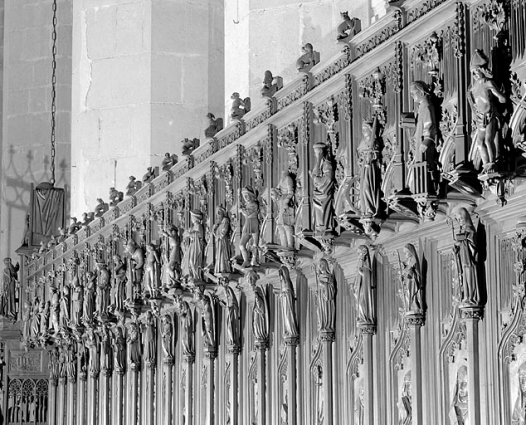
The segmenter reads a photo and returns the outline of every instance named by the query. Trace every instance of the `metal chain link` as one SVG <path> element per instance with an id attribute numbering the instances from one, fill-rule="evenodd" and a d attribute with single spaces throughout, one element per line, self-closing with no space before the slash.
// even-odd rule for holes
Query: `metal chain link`
<path id="1" fill-rule="evenodd" d="M 52 49 L 52 63 L 51 96 L 52 96 L 51 109 L 51 177 L 50 181 L 53 186 L 55 183 L 55 168 L 56 146 L 56 70 L 57 63 L 56 58 L 57 50 L 56 46 L 57 36 L 57 0 L 53 0 L 52 8 L 53 12 Z"/>

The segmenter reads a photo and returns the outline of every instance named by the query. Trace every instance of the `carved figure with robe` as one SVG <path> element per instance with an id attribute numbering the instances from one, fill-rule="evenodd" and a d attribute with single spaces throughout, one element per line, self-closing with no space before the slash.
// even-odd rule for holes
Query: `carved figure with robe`
<path id="1" fill-rule="evenodd" d="M 205 250 L 203 222 L 203 213 L 199 210 L 190 210 L 191 226 L 185 233 L 184 250 L 184 256 L 182 262 L 182 275 L 193 281 L 202 281 L 202 271 L 204 263 L 204 250 Z"/>
<path id="2" fill-rule="evenodd" d="M 208 113 L 206 117 L 209 121 L 209 126 L 205 129 L 204 134 L 205 132 L 205 137 L 210 138 L 214 137 L 219 131 L 223 129 L 223 119 L 221 118 L 215 118 L 214 114 L 210 113 Z"/>
<path id="3" fill-rule="evenodd" d="M 398 425 L 412 425 L 412 400 L 411 371 L 409 371 L 405 374 L 404 379 L 403 386 L 401 395 L 401 399 L 398 406 L 399 414 Z"/>
<path id="4" fill-rule="evenodd" d="M 414 245 L 410 244 L 406 244 L 403 249 L 405 256 L 405 260 L 402 264 L 401 276 L 402 290 L 404 301 L 404 309 L 406 314 L 424 314 L 424 309 L 423 290 L 424 290 L 419 258 Z"/>
<path id="5" fill-rule="evenodd" d="M 84 299 L 84 289 L 79 279 L 77 267 L 75 265 L 74 270 L 71 271 L 72 275 L 71 283 L 72 301 L 71 321 L 73 326 L 78 326 L 81 324 L 82 316 L 82 311 Z"/>
<path id="6" fill-rule="evenodd" d="M 333 200 L 335 181 L 334 168 L 327 154 L 327 146 L 323 143 L 317 143 L 313 146 L 315 157 L 315 167 L 309 172 L 313 180 L 313 186 L 312 203 L 314 215 L 315 230 L 317 234 L 322 235 L 333 232 L 334 226 L 334 217 Z"/>
<path id="7" fill-rule="evenodd" d="M 33 303 L 31 317 L 31 323 L 30 336 L 33 338 L 39 337 L 38 336 L 40 329 L 41 324 L 40 323 L 41 318 L 40 314 L 41 308 L 41 301 L 37 298 L 36 298 Z"/>
<path id="8" fill-rule="evenodd" d="M 141 339 L 139 326 L 134 322 L 129 322 L 129 330 L 127 339 L 128 347 L 128 360 L 132 371 L 137 371 L 140 369 L 141 361 Z"/>
<path id="9" fill-rule="evenodd" d="M 517 372 L 518 390 L 517 398 L 515 400 L 512 415 L 511 425 L 526 425 L 526 363 L 522 363 Z"/>
<path id="10" fill-rule="evenodd" d="M 113 256 L 114 274 L 114 285 L 113 289 L 114 293 L 114 299 L 113 304 L 116 310 L 120 312 L 124 311 L 124 301 L 126 298 L 126 284 L 127 280 L 126 269 L 126 263 L 122 260 L 121 256 L 117 254 Z"/>
<path id="11" fill-rule="evenodd" d="M 357 305 L 357 311 L 358 315 L 357 320 L 358 324 L 375 324 L 376 320 L 375 299 L 374 291 L 376 290 L 369 251 L 365 245 L 361 245 L 358 249 L 358 265 L 356 278 L 354 286 L 354 294 Z"/>
<path id="12" fill-rule="evenodd" d="M 85 345 L 89 351 L 89 371 L 92 377 L 96 377 L 100 374 L 100 351 L 99 338 L 95 331 L 93 327 L 88 326 L 86 330 L 84 335 L 85 341 Z"/>
<path id="13" fill-rule="evenodd" d="M 111 336 L 107 327 L 103 324 L 100 328 L 100 335 L 101 357 L 101 368 L 102 372 L 106 375 L 113 370 L 113 351 L 112 340 Z"/>
<path id="14" fill-rule="evenodd" d="M 4 258 L 4 264 L 3 275 L 0 290 L 0 315 L 12 319 L 16 319 L 17 312 L 16 309 L 16 294 L 18 279 L 19 264 L 13 265 L 11 258 Z"/>
<path id="15" fill-rule="evenodd" d="M 50 329 L 52 329 L 55 334 L 59 334 L 60 320 L 60 299 L 57 288 L 53 287 L 51 288 L 50 305 Z"/>
<path id="16" fill-rule="evenodd" d="M 473 145 L 478 150 L 483 166 L 483 172 L 492 172 L 495 163 L 503 158 L 503 145 L 502 134 L 503 118 L 500 109 L 500 105 L 505 103 L 509 100 L 500 90 L 493 79 L 493 75 L 489 68 L 489 59 L 482 50 L 476 49 L 471 59 L 470 68 L 473 81 L 469 89 L 469 94 L 468 99 L 473 111 L 473 115 L 475 119 L 476 128 L 472 137 Z"/>
<path id="17" fill-rule="evenodd" d="M 258 264 L 258 256 L 260 229 L 260 208 L 257 193 L 251 186 L 245 186 L 242 190 L 242 194 L 244 205 L 241 209 L 241 212 L 245 219 L 239 246 L 243 259 L 242 267 L 257 266 Z M 252 240 L 253 249 L 252 258 L 250 259 L 248 244 Z"/>
<path id="18" fill-rule="evenodd" d="M 31 326 L 32 306 L 31 304 L 27 299 L 24 303 L 22 311 L 22 338 L 24 341 L 28 341 L 30 337 L 31 330 Z"/>
<path id="19" fill-rule="evenodd" d="M 460 296 L 462 305 L 467 306 L 480 306 L 481 302 L 481 290 L 477 270 L 478 254 L 477 233 L 469 213 L 464 207 L 459 208 L 457 217 L 460 225 L 460 230 L 455 236 L 455 244 L 453 248 L 459 279 L 460 287 Z"/>
<path id="20" fill-rule="evenodd" d="M 83 316 L 83 320 L 85 323 L 89 323 L 93 320 L 93 316 L 95 311 L 95 293 L 97 284 L 96 282 L 97 278 L 96 274 L 92 271 L 88 271 L 86 275 L 86 283 L 84 287 L 84 295 Z"/>
<path id="21" fill-rule="evenodd" d="M 318 330 L 322 333 L 331 333 L 335 332 L 336 304 L 336 285 L 334 276 L 330 270 L 328 260 L 321 258 L 315 272 L 317 280 L 317 304 Z"/>
<path id="22" fill-rule="evenodd" d="M 240 313 L 238 300 L 232 288 L 226 282 L 223 286 L 226 302 L 224 304 L 226 311 L 226 335 L 227 347 L 234 349 L 239 346 L 240 340 Z"/>
<path id="23" fill-rule="evenodd" d="M 276 204 L 278 210 L 277 215 L 275 220 L 276 228 L 281 246 L 288 249 L 294 249 L 294 234 L 295 214 L 293 201 L 294 193 L 294 181 L 289 172 L 286 169 L 282 174 L 281 178 L 277 187 L 271 189 L 271 196 Z"/>
<path id="24" fill-rule="evenodd" d="M 269 313 L 268 304 L 264 290 L 259 286 L 254 286 L 254 302 L 252 320 L 252 325 L 253 333 L 256 343 L 259 342 L 264 343 L 268 342 L 269 334 Z"/>
<path id="25" fill-rule="evenodd" d="M 293 284 L 290 277 L 289 269 L 285 266 L 280 266 L 279 273 L 281 287 L 278 293 L 281 303 L 283 326 L 283 337 L 286 339 L 295 339 L 299 337 L 299 328 L 296 313 L 296 299 Z"/>
<path id="26" fill-rule="evenodd" d="M 127 264 L 128 278 L 128 282 L 131 283 L 133 290 L 133 298 L 139 297 L 141 290 L 141 285 L 143 277 L 144 269 L 144 253 L 143 249 L 138 246 L 133 239 L 130 239 L 127 244 L 126 249 L 126 253 L 128 257 Z"/>
<path id="27" fill-rule="evenodd" d="M 144 322 L 144 358 L 145 364 L 151 367 L 155 366 L 156 362 L 157 350 L 157 332 L 156 328 L 155 319 L 150 311 L 146 311 L 146 316 Z"/>
<path id="28" fill-rule="evenodd" d="M 50 320 L 50 301 L 46 301 L 48 302 L 42 303 L 40 313 L 40 334 L 43 336 L 47 335 L 50 327 L 49 318 Z"/>
<path id="29" fill-rule="evenodd" d="M 152 243 L 146 244 L 146 254 L 144 280 L 144 288 L 148 293 L 151 298 L 155 298 L 157 294 L 160 287 L 161 262 L 156 247 Z"/>
<path id="30" fill-rule="evenodd" d="M 96 300 L 96 310 L 99 315 L 103 316 L 107 314 L 107 310 L 110 303 L 111 284 L 110 273 L 105 263 L 97 263 L 98 275 L 97 279 Z"/>
<path id="31" fill-rule="evenodd" d="M 376 134 L 377 122 L 376 117 L 374 121 L 364 120 L 362 124 L 362 139 L 357 149 L 359 158 L 360 178 L 360 210 L 362 217 L 371 218 L 378 216 L 380 212 L 381 192 L 380 148 Z"/>
<path id="32" fill-rule="evenodd" d="M 132 176 L 129 176 L 129 181 L 126 187 L 126 196 L 132 196 L 141 188 L 142 184 L 141 182 L 136 180 L 136 177 Z"/>
<path id="33" fill-rule="evenodd" d="M 181 269 L 181 242 L 178 228 L 172 224 L 163 228 L 160 233 L 168 241 L 168 249 L 169 251 L 167 264 L 165 266 L 164 284 L 169 287 L 175 285 L 175 281 L 180 280 Z"/>
<path id="34" fill-rule="evenodd" d="M 77 353 L 76 346 L 73 342 L 67 345 L 67 350 L 65 354 L 66 356 L 66 362 L 65 364 L 66 368 L 66 372 L 68 379 L 74 382 L 76 380 L 77 364 Z"/>
<path id="35" fill-rule="evenodd" d="M 470 425 L 469 418 L 468 389 L 468 371 L 466 365 L 459 366 L 457 373 L 457 378 L 454 387 L 454 389 L 449 417 L 452 425 Z"/>
<path id="36" fill-rule="evenodd" d="M 65 283 L 62 288 L 62 292 L 60 300 L 60 327 L 66 327 L 69 325 L 70 315 L 70 289 L 69 285 Z"/>
<path id="37" fill-rule="evenodd" d="M 173 336 L 173 329 L 172 320 L 169 315 L 166 314 L 161 317 L 161 337 L 163 353 L 165 361 L 173 361 L 174 355 L 172 346 Z"/>
<path id="38" fill-rule="evenodd" d="M 216 325 L 215 308 L 213 300 L 210 294 L 205 293 L 201 287 L 197 287 L 193 290 L 195 306 L 201 311 L 201 329 L 205 347 L 209 349 L 216 349 Z"/>
<path id="39" fill-rule="evenodd" d="M 226 209 L 220 206 L 216 207 L 216 222 L 212 231 L 212 239 L 209 244 L 213 249 L 213 255 L 210 255 L 214 262 L 213 267 L 215 274 L 231 273 L 232 269 L 230 261 L 233 255 L 233 248 L 231 240 L 232 234 L 231 224 Z"/>
<path id="40" fill-rule="evenodd" d="M 181 327 L 182 331 L 181 335 L 181 339 L 183 355 L 186 358 L 192 358 L 195 356 L 194 339 L 194 327 L 193 314 L 188 303 L 183 300 L 178 300 L 178 311 L 181 322 Z"/>
<path id="41" fill-rule="evenodd" d="M 115 371 L 118 373 L 124 373 L 126 366 L 126 339 L 125 339 L 122 327 L 117 326 L 114 331 L 114 337 L 113 341 L 114 347 L 113 354 L 114 352 L 114 359 Z"/>

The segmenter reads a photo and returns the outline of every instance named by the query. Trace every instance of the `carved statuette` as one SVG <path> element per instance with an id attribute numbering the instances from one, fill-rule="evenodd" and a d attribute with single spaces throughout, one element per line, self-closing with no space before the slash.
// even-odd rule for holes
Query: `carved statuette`
<path id="1" fill-rule="evenodd" d="M 216 222 L 214 225 L 212 232 L 212 238 L 209 244 L 213 250 L 213 255 L 209 256 L 214 260 L 213 268 L 216 275 L 232 273 L 232 269 L 230 261 L 233 255 L 233 248 L 231 240 L 232 234 L 231 223 L 225 208 L 218 206 L 216 209 Z"/>
<path id="2" fill-rule="evenodd" d="M 320 56 L 319 52 L 314 51 L 313 47 L 311 43 L 306 43 L 301 49 L 303 53 L 297 61 L 296 64 L 296 68 L 301 72 L 309 72 L 313 66 L 317 64 L 320 60 Z"/>
<path id="3" fill-rule="evenodd" d="M 415 248 L 413 244 L 406 244 L 403 249 L 405 261 L 400 261 L 400 272 L 401 290 L 400 295 L 402 300 L 403 310 L 405 315 L 424 315 L 423 282 L 419 258 Z"/>
<path id="4" fill-rule="evenodd" d="M 184 244 L 184 254 L 182 262 L 182 275 L 191 281 L 202 281 L 202 272 L 204 260 L 204 251 L 205 249 L 203 223 L 203 213 L 199 210 L 190 210 L 191 226 L 185 233 Z"/>
<path id="5" fill-rule="evenodd" d="M 216 323 L 215 306 L 213 298 L 209 293 L 205 293 L 201 286 L 196 286 L 193 290 L 195 304 L 201 313 L 202 334 L 204 341 L 205 350 L 209 352 L 215 352 L 216 348 Z"/>
<path id="6" fill-rule="evenodd" d="M 236 352 L 239 350 L 240 340 L 240 312 L 237 298 L 232 288 L 228 284 L 228 279 L 223 286 L 225 301 L 223 304 L 226 310 L 226 335 L 227 347 L 230 352 Z"/>
<path id="7" fill-rule="evenodd" d="M 470 423 L 469 422 L 468 387 L 468 371 L 466 365 L 459 366 L 457 373 L 457 377 L 452 398 L 451 408 L 449 414 L 450 423 L 456 425 L 462 425 Z"/>
<path id="8" fill-rule="evenodd" d="M 211 113 L 207 113 L 207 118 L 209 122 L 208 127 L 204 130 L 205 137 L 210 138 L 214 137 L 217 133 L 223 129 L 223 119 L 221 118 L 215 118 L 214 114 Z"/>
<path id="9" fill-rule="evenodd" d="M 321 338 L 324 339 L 333 340 L 335 331 L 336 305 L 336 284 L 334 276 L 329 267 L 329 262 L 323 258 L 319 260 L 319 264 L 315 268 L 315 272 L 317 283 L 317 307 L 318 329 Z"/>
<path id="10" fill-rule="evenodd" d="M 165 153 L 165 155 L 163 159 L 161 164 L 161 168 L 163 171 L 167 171 L 171 168 L 178 163 L 178 156 L 175 154 L 170 155 L 170 153 Z"/>
<path id="11" fill-rule="evenodd" d="M 376 321 L 375 291 L 376 287 L 374 281 L 369 250 L 365 245 L 361 245 L 358 249 L 358 268 L 353 290 L 356 301 L 357 311 L 357 322 L 358 326 L 375 325 Z"/>
<path id="12" fill-rule="evenodd" d="M 256 348 L 266 349 L 268 345 L 269 331 L 269 311 L 267 299 L 264 290 L 260 286 L 254 285 L 254 302 L 252 318 L 252 326 Z"/>
<path id="13" fill-rule="evenodd" d="M 182 147 L 182 154 L 183 156 L 187 156 L 193 153 L 194 150 L 197 149 L 200 145 L 200 140 L 197 138 L 192 139 L 186 138 L 185 138 L 181 141 Z"/>
<path id="14" fill-rule="evenodd" d="M 111 187 L 109 192 L 110 204 L 111 207 L 115 206 L 123 200 L 123 192 L 119 191 L 116 190 L 115 187 Z"/>
<path id="15" fill-rule="evenodd" d="M 149 367 L 155 367 L 156 363 L 157 347 L 156 343 L 157 337 L 157 333 L 155 319 L 151 312 L 152 311 L 147 311 L 144 321 L 144 339 L 143 343 L 144 347 L 144 358 L 145 364 Z"/>
<path id="16" fill-rule="evenodd" d="M 19 263 L 13 266 L 11 258 L 4 258 L 4 267 L 2 280 L 0 290 L 0 315 L 14 320 L 17 316 L 16 305 L 16 295 L 18 279 Z"/>
<path id="17" fill-rule="evenodd" d="M 136 298 L 140 296 L 141 290 L 141 285 L 143 277 L 144 269 L 144 252 L 142 248 L 138 247 L 134 240 L 130 239 L 126 246 L 125 252 L 128 258 L 127 259 L 128 281 L 132 285 L 133 289 L 133 297 Z"/>
<path id="18" fill-rule="evenodd" d="M 412 425 L 412 402 L 411 379 L 411 371 L 409 371 L 405 374 L 404 379 L 403 386 L 401 395 L 401 399 L 398 406 L 399 412 L 399 417 L 398 424 L 403 425 Z"/>
<path id="19" fill-rule="evenodd" d="M 282 77 L 277 76 L 273 78 L 272 72 L 268 70 L 265 71 L 265 75 L 262 83 L 262 87 L 260 91 L 262 97 L 272 97 L 279 90 L 283 87 L 283 81 Z"/>
<path id="20" fill-rule="evenodd" d="M 161 323 L 161 330 L 162 346 L 164 358 L 164 363 L 172 363 L 174 358 L 172 343 L 173 333 L 173 328 L 172 321 L 169 315 L 166 314 L 162 316 Z"/>
<path id="21" fill-rule="evenodd" d="M 72 235 L 76 233 L 81 228 L 81 224 L 78 221 L 76 217 L 71 217 L 70 220 L 70 224 L 68 230 L 68 234 Z"/>
<path id="22" fill-rule="evenodd" d="M 481 307 L 481 289 L 477 271 L 478 261 L 478 256 L 477 233 L 469 213 L 465 208 L 461 207 L 458 211 L 457 218 L 460 228 L 455 237 L 455 244 L 453 249 L 459 285 L 459 299 L 461 307 Z"/>
<path id="23" fill-rule="evenodd" d="M 193 313 L 190 308 L 189 304 L 181 298 L 177 298 L 176 303 L 181 323 L 181 338 L 182 350 L 183 356 L 187 362 L 192 362 L 195 356 L 194 339 L 194 328 Z"/>
<path id="24" fill-rule="evenodd" d="M 157 167 L 147 167 L 147 171 L 146 172 L 143 176 L 142 180 L 143 184 L 147 184 L 150 183 L 157 177 L 158 173 Z"/>
<path id="25" fill-rule="evenodd" d="M 526 423 L 526 363 L 522 363 L 517 372 L 518 389 L 518 393 L 514 405 L 512 414 L 512 418 L 511 425 L 520 425 Z"/>
<path id="26" fill-rule="evenodd" d="M 245 98 L 246 99 L 241 99 L 239 93 L 235 92 L 231 96 L 232 101 L 231 110 L 231 116 L 230 114 L 232 120 L 238 120 L 242 118 L 246 113 L 250 111 L 251 107 L 251 102 L 249 97 Z"/>
<path id="27" fill-rule="evenodd" d="M 288 249 L 294 249 L 294 233 L 295 215 L 293 198 L 294 196 L 294 180 L 287 170 L 282 172 L 281 178 L 277 187 L 271 189 L 271 196 L 275 203 L 278 209 L 276 220 L 276 228 L 279 238 L 281 247 Z"/>
<path id="28" fill-rule="evenodd" d="M 314 213 L 315 229 L 317 235 L 323 235 L 333 233 L 334 225 L 333 197 L 334 193 L 335 181 L 334 168 L 327 152 L 327 146 L 322 143 L 318 143 L 313 146 L 316 159 L 314 168 L 309 172 L 313 180 L 313 190 L 312 201 Z"/>
<path id="29" fill-rule="evenodd" d="M 158 294 L 160 288 L 161 264 L 159 254 L 156 247 L 152 243 L 146 244 L 146 256 L 144 270 L 144 275 L 143 282 L 145 291 L 150 298 L 156 298 Z"/>
<path id="30" fill-rule="evenodd" d="M 379 215 L 381 211 L 380 207 L 381 197 L 381 180 L 380 157 L 380 148 L 377 136 L 377 128 L 378 122 L 375 117 L 374 121 L 364 120 L 362 124 L 362 139 L 357 149 L 359 157 L 360 179 L 360 209 L 361 215 L 364 220 L 371 220 Z"/>
<path id="31" fill-rule="evenodd" d="M 240 241 L 240 249 L 243 259 L 242 267 L 257 266 L 258 264 L 258 258 L 260 226 L 259 216 L 260 214 L 260 208 L 257 193 L 251 186 L 245 186 L 242 190 L 244 205 L 241 209 L 241 212 L 245 219 L 242 231 L 242 235 Z M 251 261 L 248 250 L 248 242 L 252 239 L 253 250 L 254 248 Z"/>
<path id="32" fill-rule="evenodd" d="M 299 328 L 296 313 L 296 299 L 293 285 L 291 280 L 289 271 L 287 267 L 281 266 L 279 273 L 281 285 L 280 291 L 278 293 L 281 302 L 283 326 L 283 336 L 286 342 L 295 343 L 299 342 Z"/>
<path id="33" fill-rule="evenodd" d="M 340 12 L 343 22 L 338 26 L 337 31 L 337 42 L 345 43 L 351 40 L 361 29 L 361 21 L 357 18 L 350 18 L 347 10 L 344 12 Z"/>
<path id="34" fill-rule="evenodd" d="M 493 75 L 489 67 L 489 60 L 483 51 L 477 49 L 472 57 L 470 67 L 473 81 L 469 91 L 468 99 L 471 105 L 476 125 L 476 129 L 472 135 L 472 152 L 471 159 L 475 159 L 473 148 L 475 148 L 479 155 L 483 165 L 483 173 L 492 173 L 504 159 L 503 138 L 501 132 L 503 125 L 503 121 L 500 104 L 506 103 L 508 99 L 500 90 L 493 79 Z"/>
<path id="35" fill-rule="evenodd" d="M 129 182 L 126 187 L 126 196 L 132 196 L 141 188 L 142 184 L 141 182 L 136 180 L 135 176 L 130 176 L 129 178 Z"/>
<path id="36" fill-rule="evenodd" d="M 130 369 L 133 371 L 137 371 L 140 369 L 141 361 L 141 345 L 140 330 L 136 322 L 129 322 L 129 330 L 127 339 L 128 347 L 128 361 L 130 365 Z"/>
<path id="37" fill-rule="evenodd" d="M 100 217 L 106 212 L 109 210 L 109 205 L 105 202 L 104 202 L 102 198 L 97 198 L 97 201 L 98 203 L 94 209 L 95 217 Z"/>
<path id="38" fill-rule="evenodd" d="M 168 246 L 168 252 L 163 255 L 167 255 L 167 261 L 163 259 L 164 265 L 164 271 L 163 282 L 166 287 L 171 287 L 176 286 L 178 281 L 180 280 L 181 272 L 181 239 L 179 233 L 179 229 L 174 225 L 169 225 L 160 230 L 160 235 L 166 239 Z"/>

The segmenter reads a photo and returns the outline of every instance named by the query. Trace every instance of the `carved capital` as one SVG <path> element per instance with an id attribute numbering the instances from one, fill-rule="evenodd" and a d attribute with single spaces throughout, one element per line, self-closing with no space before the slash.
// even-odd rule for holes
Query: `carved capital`
<path id="1" fill-rule="evenodd" d="M 269 343 L 268 339 L 256 339 L 255 342 L 255 346 L 256 350 L 263 351 L 267 351 L 269 348 Z"/>
<path id="2" fill-rule="evenodd" d="M 163 364 L 166 366 L 173 366 L 175 362 L 173 356 L 168 356 L 163 359 Z"/>
<path id="3" fill-rule="evenodd" d="M 375 324 L 366 324 L 362 323 L 357 325 L 361 334 L 364 335 L 375 335 L 376 333 L 377 328 Z"/>
<path id="4" fill-rule="evenodd" d="M 482 320 L 483 318 L 484 312 L 484 308 L 480 306 L 460 306 L 461 319 L 466 321 L 471 320 Z"/>
<path id="5" fill-rule="evenodd" d="M 195 355 L 184 355 L 183 358 L 184 358 L 184 362 L 188 364 L 193 364 L 195 361 Z"/>
<path id="6" fill-rule="evenodd" d="M 228 353 L 232 354 L 236 354 L 236 355 L 240 353 L 240 348 L 238 344 L 229 344 L 228 346 L 227 344 L 227 349 Z"/>
<path id="7" fill-rule="evenodd" d="M 321 341 L 326 342 L 334 342 L 335 340 L 335 333 L 334 331 L 322 330 L 319 336 Z"/>
<path id="8" fill-rule="evenodd" d="M 299 337 L 286 337 L 285 340 L 285 345 L 288 346 L 295 346 L 299 345 L 300 339 Z"/>
<path id="9" fill-rule="evenodd" d="M 423 314 L 407 313 L 404 318 L 406 323 L 409 327 L 421 327 L 425 325 L 425 315 Z"/>

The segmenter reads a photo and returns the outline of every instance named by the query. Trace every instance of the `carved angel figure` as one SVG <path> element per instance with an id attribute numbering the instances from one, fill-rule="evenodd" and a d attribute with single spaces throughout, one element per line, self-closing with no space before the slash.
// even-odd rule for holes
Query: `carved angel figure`
<path id="1" fill-rule="evenodd" d="M 200 141 L 197 137 L 193 139 L 185 138 L 181 141 L 182 147 L 182 155 L 187 156 L 189 155 L 196 149 L 200 146 Z"/>
<path id="2" fill-rule="evenodd" d="M 334 228 L 333 196 L 335 181 L 334 168 L 327 154 L 327 146 L 323 143 L 318 143 L 313 146 L 316 159 L 315 167 L 309 172 L 313 180 L 313 189 L 312 202 L 314 213 L 315 229 L 317 234 L 323 235 L 328 232 L 332 232 Z"/>
<path id="3" fill-rule="evenodd" d="M 19 263 L 13 266 L 11 258 L 4 258 L 4 267 L 2 280 L 0 290 L 0 315 L 11 319 L 15 319 L 17 314 L 16 309 L 16 291 L 18 279 Z"/>
<path id="4" fill-rule="evenodd" d="M 375 287 L 372 270 L 370 257 L 368 248 L 364 245 L 361 245 L 358 249 L 358 254 L 359 256 L 357 274 L 354 286 L 354 295 L 356 300 L 358 317 L 357 318 L 358 324 L 375 324 L 376 314 L 375 310 L 374 293 Z"/>
<path id="5" fill-rule="evenodd" d="M 203 217 L 203 213 L 198 210 L 191 210 L 190 214 L 192 225 L 185 233 L 184 250 L 184 256 L 182 262 L 182 275 L 193 281 L 202 281 L 202 272 L 204 260 L 204 250 L 205 246 L 204 242 Z"/>
<path id="6" fill-rule="evenodd" d="M 230 114 L 232 120 L 238 120 L 242 118 L 246 113 L 250 111 L 251 102 L 249 97 L 245 98 L 246 99 L 241 99 L 239 93 L 235 92 L 231 95 L 232 102 L 231 109 L 231 116 Z"/>
<path id="7" fill-rule="evenodd" d="M 116 190 L 116 188 L 115 187 L 111 187 L 109 193 L 110 202 L 110 206 L 115 206 L 123 200 L 123 192 Z"/>
<path id="8" fill-rule="evenodd" d="M 471 59 L 470 67 L 473 81 L 469 91 L 468 99 L 471 105 L 476 124 L 476 129 L 472 135 L 473 145 L 478 149 L 483 165 L 483 172 L 491 172 L 496 162 L 500 161 L 503 156 L 502 148 L 503 144 L 501 131 L 503 122 L 501 113 L 499 109 L 499 103 L 505 103 L 509 100 L 499 89 L 493 80 L 493 76 L 488 66 L 490 61 L 483 51 L 477 49 Z"/>
<path id="9" fill-rule="evenodd" d="M 165 155 L 163 159 L 161 164 L 161 168 L 163 171 L 167 171 L 172 167 L 178 163 L 178 157 L 176 154 L 170 155 L 170 153 L 165 153 Z"/>
<path id="10" fill-rule="evenodd" d="M 301 72 L 309 72 L 311 68 L 319 62 L 320 58 L 318 52 L 315 52 L 311 43 L 306 43 L 301 49 L 303 53 L 298 59 L 296 63 L 296 68 Z"/>
<path id="11" fill-rule="evenodd" d="M 259 217 L 260 211 L 260 207 L 256 191 L 250 186 L 245 186 L 242 191 L 242 194 L 245 204 L 243 208 L 241 208 L 241 212 L 245 218 L 240 241 L 240 250 L 244 261 L 243 262 L 242 267 L 248 267 L 249 265 L 256 266 L 258 265 L 257 253 L 258 253 L 260 227 Z M 254 247 L 254 250 L 251 261 L 250 260 L 248 249 L 248 244 L 251 239 Z"/>
<path id="12" fill-rule="evenodd" d="M 109 205 L 105 202 L 104 202 L 102 198 L 97 198 L 97 200 L 98 204 L 96 205 L 94 209 L 95 217 L 100 217 L 106 212 L 109 210 Z"/>
<path id="13" fill-rule="evenodd" d="M 449 414 L 451 424 L 458 425 L 469 425 L 469 416 L 468 393 L 468 371 L 466 365 L 459 366 L 457 373 L 457 379 L 455 384 L 451 407 Z"/>
<path id="14" fill-rule="evenodd" d="M 380 154 L 378 142 L 376 136 L 376 127 L 377 123 L 375 118 L 375 121 L 364 120 L 362 124 L 362 140 L 357 150 L 359 156 L 360 178 L 360 210 L 363 217 L 369 218 L 376 217 L 380 212 L 380 205 L 381 195 L 380 197 L 381 183 Z"/>
<path id="15" fill-rule="evenodd" d="M 460 230 L 455 236 L 455 244 L 453 248 L 459 279 L 462 305 L 467 306 L 479 306 L 481 302 L 481 291 L 480 284 L 477 273 L 478 251 L 477 240 L 477 234 L 469 213 L 465 208 L 459 208 L 458 213 L 458 219 L 460 226 Z"/>
<path id="16" fill-rule="evenodd" d="M 406 314 L 423 314 L 424 310 L 423 291 L 423 281 L 421 273 L 420 263 L 418 257 L 415 247 L 411 244 L 406 244 L 403 249 L 405 256 L 405 260 L 402 264 L 401 273 L 402 292 L 404 300 L 404 308 Z"/>
<path id="17" fill-rule="evenodd" d="M 147 167 L 147 171 L 146 172 L 143 176 L 142 180 L 143 184 L 147 184 L 154 180 L 156 176 L 156 169 L 153 167 Z"/>
<path id="18" fill-rule="evenodd" d="M 317 292 L 317 305 L 318 329 L 320 333 L 335 333 L 336 302 L 336 288 L 335 279 L 329 268 L 329 264 L 325 258 L 320 259 L 315 271 L 317 279 L 317 283 L 318 287 Z"/>
<path id="19" fill-rule="evenodd" d="M 296 315 L 296 299 L 293 286 L 288 268 L 284 266 L 280 266 L 279 273 L 281 285 L 281 289 L 279 295 L 281 301 L 283 324 L 283 337 L 286 339 L 294 339 L 299 337 L 299 328 Z"/>
<path id="20" fill-rule="evenodd" d="M 276 204 L 278 209 L 276 220 L 276 230 L 278 234 L 281 246 L 288 249 L 294 249 L 294 237 L 293 232 L 295 221 L 295 214 L 293 202 L 294 190 L 294 182 L 291 176 L 286 169 L 282 174 L 278 187 L 271 189 L 271 194 L 272 198 Z"/>

